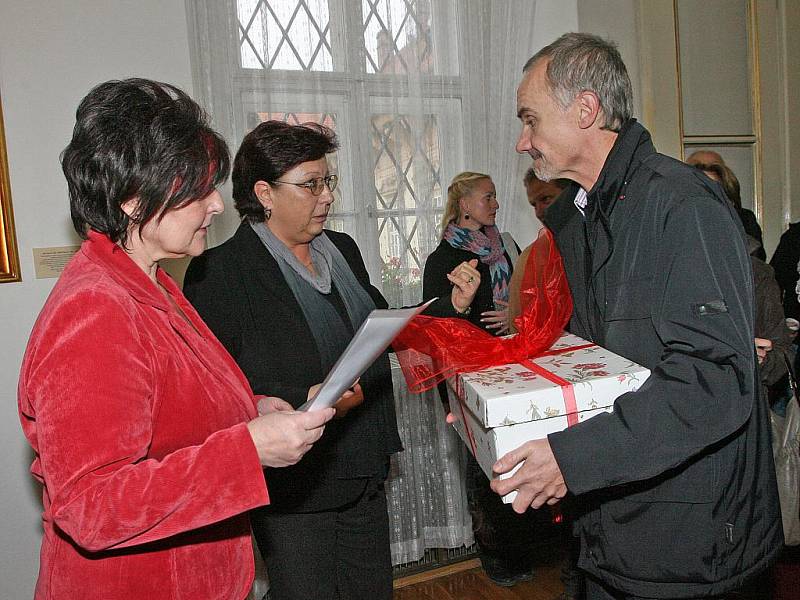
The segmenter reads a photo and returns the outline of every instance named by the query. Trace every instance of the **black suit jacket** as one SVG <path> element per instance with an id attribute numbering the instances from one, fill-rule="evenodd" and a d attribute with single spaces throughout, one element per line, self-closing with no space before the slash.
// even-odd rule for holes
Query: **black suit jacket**
<path id="1" fill-rule="evenodd" d="M 185 276 L 184 293 L 243 370 L 255 393 L 281 397 L 297 407 L 306 401 L 309 387 L 324 380 L 325 376 L 311 330 L 277 263 L 248 224 L 243 222 L 231 239 L 192 260 Z M 382 473 L 362 473 L 363 476 L 384 476 L 389 454 L 401 450 L 392 396 L 374 388 L 364 390 L 365 402 L 342 419 L 329 422 L 322 438 L 296 466 L 277 469 L 265 469 L 272 507 L 299 512 L 328 509 L 352 501 L 363 488 L 363 482 L 340 478 L 353 464 L 381 464 Z M 361 255 L 354 241 L 346 234 L 325 230 L 328 236 L 347 261 L 357 279 L 380 309 L 388 305 L 379 291 L 371 284 Z M 380 359 L 385 375 L 379 384 L 392 388 L 388 357 L 385 353 Z M 365 420 L 369 423 L 368 427 L 358 427 Z"/>

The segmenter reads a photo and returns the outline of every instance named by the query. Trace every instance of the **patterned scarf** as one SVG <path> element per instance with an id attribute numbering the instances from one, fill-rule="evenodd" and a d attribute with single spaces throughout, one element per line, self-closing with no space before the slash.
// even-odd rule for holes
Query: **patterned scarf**
<path id="1" fill-rule="evenodd" d="M 511 267 L 506 257 L 500 233 L 496 226 L 485 226 L 478 230 L 473 230 L 459 227 L 452 222 L 447 226 L 443 237 L 452 247 L 473 253 L 479 257 L 480 262 L 488 265 L 490 269 L 490 280 L 494 301 L 501 300 L 507 302 L 509 297 L 508 285 L 511 278 Z"/>

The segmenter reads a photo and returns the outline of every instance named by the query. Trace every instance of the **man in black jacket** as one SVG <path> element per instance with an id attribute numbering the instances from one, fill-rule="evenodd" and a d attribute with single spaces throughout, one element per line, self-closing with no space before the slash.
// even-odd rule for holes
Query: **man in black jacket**
<path id="1" fill-rule="evenodd" d="M 623 61 L 613 44 L 586 34 L 566 34 L 528 60 L 517 95 L 522 131 L 516 149 L 531 155 L 538 178 L 568 178 L 576 183 L 548 211 L 546 221 L 557 239 L 575 303 L 569 330 L 649 368 L 653 372 L 639 390 L 617 397 L 613 410 L 543 439 L 530 441 L 497 461 L 495 471 L 502 474 L 523 463 L 512 477 L 492 482 L 500 495 L 518 489 L 513 508 L 519 511 L 555 503 L 569 490 L 582 498 L 583 511 L 577 522 L 581 540 L 580 567 L 589 572 L 588 598 L 693 598 L 725 594 L 763 570 L 778 553 L 783 543 L 765 400 L 760 398 L 753 340 L 753 282 L 741 223 L 718 186 L 690 167 L 656 152 L 647 131 L 631 117 L 631 86 Z"/>
<path id="2" fill-rule="evenodd" d="M 769 264 L 775 269 L 775 277 L 781 289 L 785 316 L 800 320 L 800 306 L 796 289 L 798 278 L 798 263 L 800 259 L 800 222 L 790 224 L 789 229 L 782 234 L 778 245 Z"/>

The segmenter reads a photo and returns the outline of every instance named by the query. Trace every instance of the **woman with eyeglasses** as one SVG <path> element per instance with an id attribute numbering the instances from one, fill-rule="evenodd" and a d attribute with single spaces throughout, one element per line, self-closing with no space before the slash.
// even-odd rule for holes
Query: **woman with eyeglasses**
<path id="1" fill-rule="evenodd" d="M 293 125 L 268 120 L 246 136 L 235 158 L 232 178 L 235 205 L 244 221 L 230 240 L 192 260 L 185 278 L 184 292 L 245 373 L 255 392 L 283 398 L 297 408 L 315 392 L 372 308 L 387 308 L 387 302 L 370 282 L 360 251 L 349 235 L 324 229 L 338 179 L 330 173 L 326 156 L 338 148 L 333 131 L 315 124 Z M 266 469 L 270 498 L 270 508 L 251 513 L 254 534 L 266 564 L 272 600 L 339 598 L 376 600 L 392 598 L 391 560 L 386 500 L 383 487 L 391 454 L 400 451 L 388 354 L 382 354 L 337 405 L 337 418 L 328 423 L 325 434 L 297 465 L 284 469 Z M 447 275 L 453 287 L 431 310 L 438 316 L 457 316 L 469 307 L 480 280 L 475 264 L 461 263 Z"/>

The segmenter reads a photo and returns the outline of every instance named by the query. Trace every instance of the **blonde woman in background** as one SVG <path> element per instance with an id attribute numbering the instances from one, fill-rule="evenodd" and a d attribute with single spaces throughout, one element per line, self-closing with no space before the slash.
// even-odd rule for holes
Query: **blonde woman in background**
<path id="1" fill-rule="evenodd" d="M 423 299 L 450 295 L 450 285 L 444 275 L 461 262 L 477 259 L 481 282 L 471 305 L 464 314 L 470 321 L 495 335 L 507 334 L 507 313 L 509 285 L 513 268 L 512 256 L 516 257 L 520 250 L 511 242 L 512 248 L 507 248 L 495 223 L 499 207 L 494 184 L 488 175 L 474 172 L 462 172 L 455 177 L 448 188 L 448 197 L 442 223 L 442 239 L 439 245 L 429 256 L 425 265 L 423 281 Z"/>
<path id="2" fill-rule="evenodd" d="M 494 185 L 489 175 L 473 172 L 463 172 L 455 177 L 448 188 L 448 197 L 442 223 L 442 241 L 426 261 L 423 280 L 423 299 L 441 297 L 450 294 L 448 281 L 440 281 L 455 265 L 477 258 L 481 282 L 472 302 L 464 317 L 494 335 L 507 334 L 507 316 L 510 282 L 513 270 L 513 259 L 520 253 L 512 239 L 513 249 L 506 246 L 495 222 L 499 206 Z M 474 533 L 483 567 L 488 577 L 497 585 L 509 587 L 533 577 L 533 543 L 536 539 L 536 522 L 548 518 L 548 511 L 531 511 L 519 516 L 490 489 L 488 480 L 472 456 L 468 456 L 465 476 L 468 501 Z M 441 384 L 438 391 L 447 407 L 447 389 Z"/>

